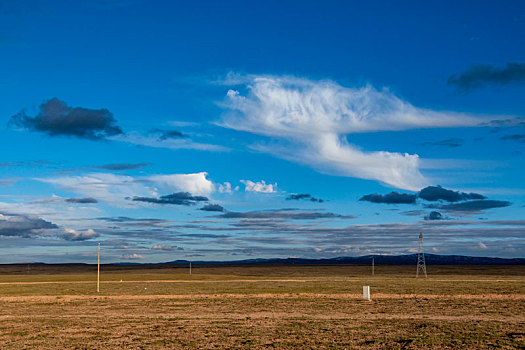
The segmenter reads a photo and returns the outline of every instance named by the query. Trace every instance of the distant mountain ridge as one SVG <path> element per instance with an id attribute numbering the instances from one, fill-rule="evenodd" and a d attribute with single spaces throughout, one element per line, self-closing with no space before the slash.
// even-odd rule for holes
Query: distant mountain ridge
<path id="1" fill-rule="evenodd" d="M 265 265 L 270 264 L 293 265 L 346 265 L 350 264 L 361 265 L 366 265 L 371 264 L 373 258 L 376 265 L 415 265 L 417 261 L 417 254 L 410 254 L 408 255 L 371 255 L 356 257 L 341 257 L 321 259 L 295 258 L 274 258 L 266 259 L 262 258 L 227 261 L 190 261 L 194 265 Z M 525 265 L 525 258 L 504 258 L 482 257 L 476 257 L 457 255 L 449 255 L 425 254 L 426 264 L 431 265 Z M 158 264 L 175 265 L 182 265 L 189 264 L 190 260 L 176 260 Z M 122 263 L 125 264 L 136 264 L 134 263 Z"/>

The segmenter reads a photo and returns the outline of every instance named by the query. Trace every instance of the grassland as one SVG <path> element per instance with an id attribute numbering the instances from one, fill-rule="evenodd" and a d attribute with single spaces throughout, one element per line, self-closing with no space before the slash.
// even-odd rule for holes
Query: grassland
<path id="1" fill-rule="evenodd" d="M 30 266 L 15 266 L 0 266 L 0 346 L 7 349 L 51 348 L 92 349 L 124 348 L 129 349 L 163 349 L 296 348 L 319 349 L 374 348 L 412 349 L 431 348 L 497 348 L 510 349 L 525 348 L 525 266 L 495 267 L 473 266 L 469 267 L 429 267 L 430 278 L 413 278 L 414 267 L 377 266 L 375 275 L 371 277 L 369 266 L 238 266 L 194 268 L 191 277 L 184 268 L 102 266 L 101 293 L 96 293 L 96 266 Z M 371 285 L 372 302 L 361 301 L 362 285 Z"/>

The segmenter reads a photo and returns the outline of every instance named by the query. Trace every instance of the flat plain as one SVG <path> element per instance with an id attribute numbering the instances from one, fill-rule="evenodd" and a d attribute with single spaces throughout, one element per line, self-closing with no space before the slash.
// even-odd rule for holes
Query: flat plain
<path id="1" fill-rule="evenodd" d="M 504 349 L 525 349 L 525 266 L 428 266 L 429 277 L 415 279 L 415 266 L 377 266 L 373 277 L 369 266 L 240 266 L 194 267 L 190 276 L 187 267 L 159 266 L 102 266 L 100 292 L 96 293 L 96 265 L 0 265 L 0 346 L 4 349 L 109 349 L 114 348 L 137 349 L 239 349 L 351 349 L 355 348 L 430 349 L 462 348 L 475 349 L 495 348 Z M 365 284 L 371 287 L 372 301 L 362 301 L 362 288 Z"/>

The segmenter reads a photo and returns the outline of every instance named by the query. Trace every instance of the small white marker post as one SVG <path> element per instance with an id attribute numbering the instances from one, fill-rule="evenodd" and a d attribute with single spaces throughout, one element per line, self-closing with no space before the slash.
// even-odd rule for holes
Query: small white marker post
<path id="1" fill-rule="evenodd" d="M 100 291 L 100 257 L 100 243 L 98 243 L 98 255 L 97 272 L 97 293 L 101 292 Z"/>
<path id="2" fill-rule="evenodd" d="M 370 286 L 363 286 L 363 300 L 370 301 Z"/>

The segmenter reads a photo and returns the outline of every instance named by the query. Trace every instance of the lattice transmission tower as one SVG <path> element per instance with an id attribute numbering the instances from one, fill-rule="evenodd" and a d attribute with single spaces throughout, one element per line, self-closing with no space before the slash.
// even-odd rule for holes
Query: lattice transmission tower
<path id="1" fill-rule="evenodd" d="M 417 259 L 417 265 L 416 278 L 419 276 L 420 270 L 424 273 L 426 279 L 427 277 L 426 266 L 425 261 L 423 243 L 423 237 L 422 233 L 420 233 L 419 238 L 419 245 Z"/>

